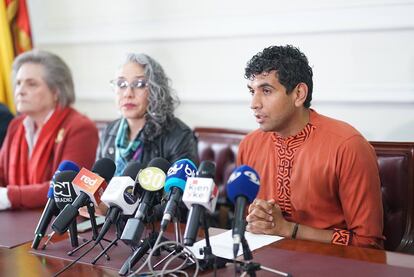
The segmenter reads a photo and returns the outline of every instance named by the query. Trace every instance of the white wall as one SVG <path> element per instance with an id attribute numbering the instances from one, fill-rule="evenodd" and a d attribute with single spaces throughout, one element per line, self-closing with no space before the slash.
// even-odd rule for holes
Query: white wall
<path id="1" fill-rule="evenodd" d="M 262 0 L 250 1 L 230 0 L 224 1 L 162 0 L 120 0 L 60 0 L 28 0 L 35 46 L 52 51 L 62 56 L 73 70 L 77 93 L 77 108 L 94 119 L 114 119 L 117 115 L 109 82 L 120 60 L 126 52 L 144 52 L 154 57 L 164 66 L 181 100 L 177 115 L 191 126 L 211 126 L 235 128 L 249 130 L 257 127 L 249 107 L 249 95 L 243 75 L 244 66 L 250 57 L 267 46 L 289 44 L 297 46 L 307 55 L 314 70 L 314 96 L 313 107 L 321 113 L 350 122 L 370 140 L 414 141 L 414 15 L 414 1 L 380 0 L 360 0 L 268 1 Z"/>

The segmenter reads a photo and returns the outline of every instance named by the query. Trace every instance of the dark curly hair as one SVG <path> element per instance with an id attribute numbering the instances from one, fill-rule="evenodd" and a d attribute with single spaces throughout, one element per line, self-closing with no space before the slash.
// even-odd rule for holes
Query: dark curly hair
<path id="1" fill-rule="evenodd" d="M 274 46 L 268 47 L 251 58 L 245 69 L 245 79 L 252 79 L 257 75 L 275 70 L 279 81 L 287 90 L 287 94 L 291 93 L 298 84 L 302 82 L 306 84 L 308 88 L 308 95 L 303 105 L 306 108 L 310 108 L 312 97 L 313 83 L 312 78 L 313 74 L 312 69 L 309 65 L 307 57 L 297 48 L 291 45 L 284 46 Z"/>

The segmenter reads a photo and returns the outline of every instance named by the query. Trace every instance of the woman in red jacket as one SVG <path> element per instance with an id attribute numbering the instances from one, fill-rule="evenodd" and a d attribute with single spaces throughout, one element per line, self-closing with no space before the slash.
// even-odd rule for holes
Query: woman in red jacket
<path id="1" fill-rule="evenodd" d="M 10 209 L 43 207 L 46 202 L 49 183 L 61 160 L 69 160 L 88 168 L 93 165 L 98 139 L 98 132 L 93 122 L 69 106 L 75 101 L 73 80 L 70 70 L 63 60 L 54 54 L 43 51 L 34 50 L 18 55 L 13 64 L 13 79 L 16 109 L 20 115 L 10 123 L 4 143 L 0 153 L 0 210 Z"/>

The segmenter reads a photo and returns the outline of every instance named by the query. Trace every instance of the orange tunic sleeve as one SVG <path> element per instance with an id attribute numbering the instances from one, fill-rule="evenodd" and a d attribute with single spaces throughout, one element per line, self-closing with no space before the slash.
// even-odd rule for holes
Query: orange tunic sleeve
<path id="1" fill-rule="evenodd" d="M 380 182 L 377 161 L 375 152 L 371 145 L 361 136 L 353 136 L 341 145 L 337 158 L 338 159 L 336 171 L 339 178 L 339 196 L 342 206 L 348 233 L 335 230 L 332 242 L 335 243 L 342 241 L 352 245 L 370 247 L 382 248 L 383 215 Z M 345 240 L 348 236 L 349 240 Z"/>

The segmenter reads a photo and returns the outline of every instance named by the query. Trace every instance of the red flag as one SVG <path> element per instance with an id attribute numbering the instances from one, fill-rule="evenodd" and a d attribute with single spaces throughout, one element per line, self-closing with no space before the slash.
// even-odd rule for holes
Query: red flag
<path id="1" fill-rule="evenodd" d="M 15 54 L 16 56 L 25 51 L 32 49 L 32 42 L 29 16 L 27 6 L 25 0 L 5 0 L 7 9 L 7 14 L 12 34 Z"/>

